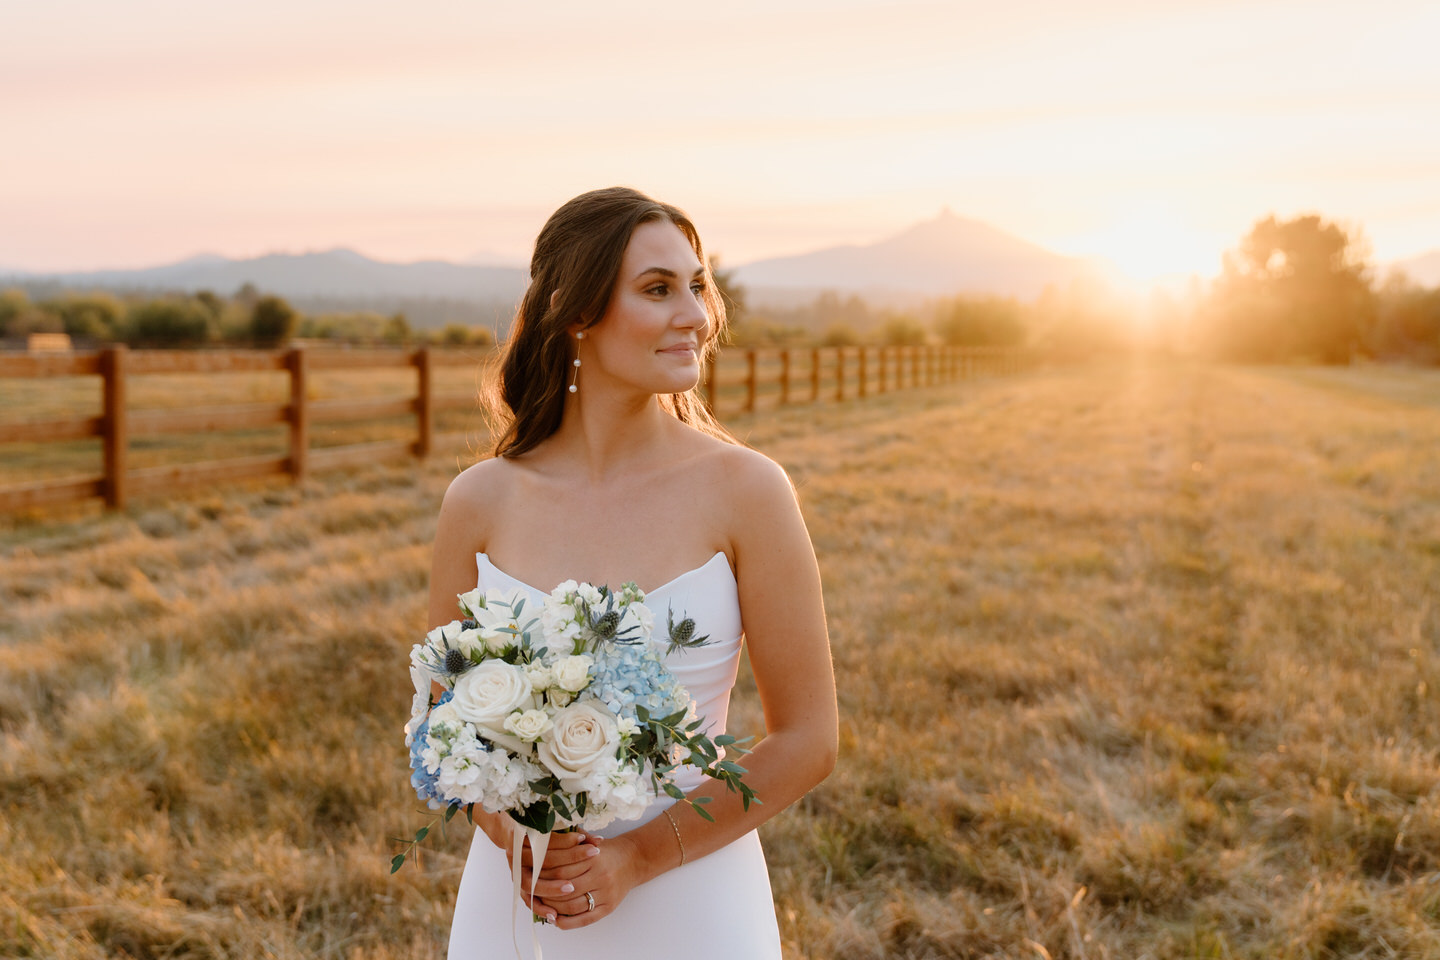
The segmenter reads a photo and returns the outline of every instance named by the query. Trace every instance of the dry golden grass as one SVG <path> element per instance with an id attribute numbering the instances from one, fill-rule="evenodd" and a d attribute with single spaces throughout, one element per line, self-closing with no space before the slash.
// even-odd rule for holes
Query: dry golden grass
<path id="1" fill-rule="evenodd" d="M 796 957 L 1407 957 L 1440 955 L 1440 495 L 1440 377 L 1435 372 L 1122 367 L 1037 373 L 767 415 L 735 426 L 793 473 L 821 559 L 840 687 L 843 755 L 835 775 L 764 829 L 787 954 Z M 323 477 L 301 488 L 254 488 L 81 521 L 6 520 L 0 549 L 0 955 L 59 957 L 412 957 L 440 955 L 469 829 L 461 826 L 416 868 L 388 877 L 386 840 L 418 824 L 398 736 L 409 701 L 403 657 L 424 619 L 424 589 L 435 511 L 455 460 Z M 752 686 L 741 679 L 731 729 L 752 732 L 760 721 Z"/>

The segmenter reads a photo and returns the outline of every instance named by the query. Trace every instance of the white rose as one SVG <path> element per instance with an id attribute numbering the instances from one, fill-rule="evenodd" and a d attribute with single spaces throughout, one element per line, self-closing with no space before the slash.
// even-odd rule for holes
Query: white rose
<path id="1" fill-rule="evenodd" d="M 551 718 L 541 709 L 531 709 L 511 714 L 504 722 L 505 728 L 523 740 L 532 742 L 540 738 L 551 726 Z"/>
<path id="2" fill-rule="evenodd" d="M 462 629 L 459 621 L 451 621 L 451 622 L 435 628 L 426 634 L 426 642 L 438 651 L 442 651 L 453 644 L 454 639 L 458 636 Z"/>
<path id="3" fill-rule="evenodd" d="M 555 681 L 553 672 L 548 665 L 538 662 L 532 662 L 525 667 L 533 689 L 537 691 L 543 691 L 551 687 Z"/>
<path id="4" fill-rule="evenodd" d="M 480 631 L 475 629 L 465 629 L 458 632 L 451 642 L 452 647 L 459 650 L 469 657 L 476 652 L 483 652 L 486 648 L 485 639 Z"/>
<path id="5" fill-rule="evenodd" d="M 461 718 L 471 723 L 487 739 L 520 753 L 528 752 L 524 744 L 506 732 L 504 722 L 512 712 L 529 708 L 532 702 L 533 692 L 525 668 L 498 660 L 488 660 L 471 668 L 457 679 L 453 691 L 453 698 L 446 706 L 452 706 Z"/>
<path id="6" fill-rule="evenodd" d="M 546 691 L 546 698 L 551 706 L 558 708 L 568 705 L 575 698 L 574 694 L 561 688 L 557 685 L 553 685 Z"/>
<path id="7" fill-rule="evenodd" d="M 538 744 L 537 753 L 540 760 L 557 778 L 565 791 L 575 792 L 583 789 L 582 780 L 614 756 L 619 743 L 619 735 L 614 718 L 594 700 L 588 700 L 565 707 L 554 716 L 551 733 Z"/>
<path id="8" fill-rule="evenodd" d="M 576 693 L 586 688 L 590 681 L 589 672 L 594 660 L 587 655 L 580 654 L 560 658 L 553 665 L 554 684 L 571 693 Z"/>
<path id="9" fill-rule="evenodd" d="M 482 590 L 477 588 L 458 596 L 458 603 L 462 611 L 467 617 L 474 618 L 475 614 L 484 608 L 485 602 L 485 596 Z"/>

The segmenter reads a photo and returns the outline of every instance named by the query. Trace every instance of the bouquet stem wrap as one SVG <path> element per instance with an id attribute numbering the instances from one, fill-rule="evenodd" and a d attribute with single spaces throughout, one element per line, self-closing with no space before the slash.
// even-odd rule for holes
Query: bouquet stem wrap
<path id="1" fill-rule="evenodd" d="M 517 824 L 513 832 L 512 855 L 512 874 L 514 901 L 512 905 L 512 938 L 517 960 L 525 960 L 520 947 L 517 922 L 513 905 L 522 903 L 522 857 L 524 845 L 528 841 L 532 850 L 533 866 L 529 893 L 533 902 L 536 883 L 550 842 L 550 834 Z M 536 929 L 536 925 L 533 921 L 530 925 L 533 956 L 534 960 L 544 960 Z"/>

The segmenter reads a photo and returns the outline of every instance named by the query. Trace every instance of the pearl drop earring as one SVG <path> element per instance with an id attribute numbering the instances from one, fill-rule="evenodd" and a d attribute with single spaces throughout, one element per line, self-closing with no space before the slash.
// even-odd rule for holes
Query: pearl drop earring
<path id="1" fill-rule="evenodd" d="M 581 361 L 578 356 L 573 361 L 573 366 L 574 370 L 572 378 L 572 383 L 568 386 L 568 391 L 573 394 L 578 393 L 578 373 L 581 365 Z M 576 341 L 585 339 L 583 330 L 576 333 Z"/>

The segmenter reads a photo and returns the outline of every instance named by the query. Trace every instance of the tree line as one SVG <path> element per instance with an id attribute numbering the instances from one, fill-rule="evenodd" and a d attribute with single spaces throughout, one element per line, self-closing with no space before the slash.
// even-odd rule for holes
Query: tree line
<path id="1" fill-rule="evenodd" d="M 1200 356 L 1225 361 L 1349 363 L 1357 357 L 1440 364 L 1440 288 L 1426 288 L 1397 273 L 1377 282 L 1362 236 L 1315 214 L 1286 219 L 1271 216 L 1259 221 L 1223 259 L 1222 273 L 1207 286 L 1195 280 L 1183 296 L 1158 292 L 1142 302 L 1118 293 L 1099 276 L 1081 277 L 1064 286 L 1050 286 L 1036 299 L 967 295 L 933 299 L 910 309 L 876 308 L 860 297 L 825 293 L 802 305 L 751 309 L 730 274 L 716 270 L 716 278 L 731 307 L 733 340 L 743 346 L 774 346 L 943 343 L 972 346 L 1029 346 L 1057 359 L 1086 359 L 1132 350 Z"/>
<path id="2" fill-rule="evenodd" d="M 493 345 L 495 336 L 487 327 L 452 323 L 436 331 L 412 328 L 404 313 L 385 314 L 363 311 L 304 314 L 282 297 L 264 294 L 248 283 L 227 298 L 208 291 L 189 294 L 121 297 L 107 291 L 65 292 L 34 300 L 21 288 L 0 290 L 0 337 L 22 339 L 33 333 L 64 333 L 80 344 L 122 343 L 144 348 L 181 348 L 219 345 L 278 348 L 297 338 L 355 344 L 410 344 Z"/>
<path id="3" fill-rule="evenodd" d="M 1225 361 L 1346 363 L 1358 357 L 1440 364 L 1440 288 L 1424 288 L 1397 274 L 1377 283 L 1359 230 L 1348 230 L 1315 214 L 1284 220 L 1271 216 L 1259 221 L 1224 258 L 1221 274 L 1206 286 L 1197 280 L 1182 297 L 1158 292 L 1142 303 L 1120 294 L 1099 277 L 1082 277 L 1025 302 L 1013 297 L 966 295 L 932 299 L 904 309 L 875 306 L 859 296 L 827 292 L 789 307 L 749 307 L 744 288 L 712 259 L 711 268 L 731 318 L 730 343 L 744 347 L 950 344 L 964 346 L 1027 346 L 1059 360 L 1082 360 L 1135 350 L 1204 356 Z M 119 342 L 146 347 L 188 347 L 218 344 L 277 347 L 295 338 L 362 344 L 493 344 L 496 336 L 488 326 L 450 322 L 436 331 L 416 329 L 403 312 L 345 311 L 302 313 L 281 297 L 264 295 L 248 283 L 226 299 L 207 291 L 186 295 L 118 297 L 107 292 L 63 293 L 34 301 L 21 289 L 0 290 L 0 336 L 14 339 L 41 332 L 65 333 L 81 343 Z"/>

